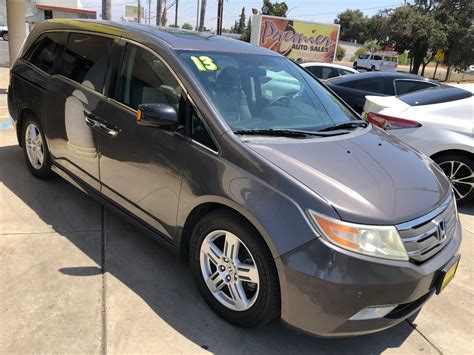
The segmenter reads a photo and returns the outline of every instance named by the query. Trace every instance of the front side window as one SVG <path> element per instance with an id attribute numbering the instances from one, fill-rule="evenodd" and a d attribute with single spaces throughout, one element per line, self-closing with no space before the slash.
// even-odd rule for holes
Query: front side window
<path id="1" fill-rule="evenodd" d="M 196 112 L 193 107 L 191 110 L 191 138 L 212 150 L 217 152 L 218 150 L 207 128 L 202 120 Z"/>
<path id="2" fill-rule="evenodd" d="M 137 109 L 140 104 L 149 103 L 158 103 L 167 104 L 174 107 L 178 113 L 181 99 L 181 87 L 173 75 L 161 60 L 149 51 L 128 43 L 125 53 L 119 79 L 117 99 L 124 104 L 135 110 Z"/>
<path id="3" fill-rule="evenodd" d="M 61 74 L 70 79 L 86 86 L 98 92 L 102 92 L 103 87 L 108 64 L 109 52 L 113 42 L 111 38 L 85 34 L 71 33 L 69 39 L 68 44 L 63 59 Z"/>
<path id="4" fill-rule="evenodd" d="M 66 34 L 58 32 L 56 33 L 48 33 L 40 36 L 25 54 L 24 59 L 45 72 L 52 75 L 54 72 L 54 67 L 57 56 L 61 52 L 64 47 L 64 43 L 66 38 Z"/>
<path id="5" fill-rule="evenodd" d="M 289 129 L 316 130 L 339 123 L 355 119 L 352 113 L 322 85 L 315 80 L 307 71 L 286 58 L 269 56 L 241 54 L 236 53 L 180 51 L 179 55 L 192 73 L 221 116 L 234 131 L 245 129 Z"/>

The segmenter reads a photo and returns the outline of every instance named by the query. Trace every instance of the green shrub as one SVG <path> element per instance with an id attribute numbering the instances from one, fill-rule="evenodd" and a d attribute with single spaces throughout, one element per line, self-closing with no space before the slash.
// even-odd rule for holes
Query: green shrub
<path id="1" fill-rule="evenodd" d="M 338 61 L 342 61 L 346 53 L 346 50 L 342 47 L 338 45 L 336 51 L 336 60 Z"/>

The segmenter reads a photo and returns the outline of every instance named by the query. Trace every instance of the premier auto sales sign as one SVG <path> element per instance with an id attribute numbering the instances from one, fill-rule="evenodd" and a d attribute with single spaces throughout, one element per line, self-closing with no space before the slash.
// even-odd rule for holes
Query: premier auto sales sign
<path id="1" fill-rule="evenodd" d="M 334 60 L 339 32 L 339 25 L 318 23 L 294 20 L 285 18 L 260 15 L 254 16 L 254 23 L 251 42 L 265 48 L 270 49 L 298 62 L 318 61 L 321 62 L 333 62 Z"/>

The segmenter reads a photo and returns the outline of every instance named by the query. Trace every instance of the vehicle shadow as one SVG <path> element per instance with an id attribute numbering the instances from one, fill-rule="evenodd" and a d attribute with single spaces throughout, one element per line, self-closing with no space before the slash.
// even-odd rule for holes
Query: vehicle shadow
<path id="1" fill-rule="evenodd" d="M 150 325 L 147 320 L 132 315 L 139 310 L 132 309 L 130 299 L 139 297 L 153 310 L 152 317 L 159 317 L 179 333 L 197 345 L 216 353 L 365 353 L 380 353 L 387 349 L 400 347 L 414 330 L 413 326 L 406 322 L 383 332 L 359 337 L 336 339 L 325 339 L 308 336 L 283 326 L 277 321 L 255 329 L 243 329 L 232 326 L 215 315 L 205 304 L 195 286 L 187 264 L 180 264 L 170 252 L 113 213 L 106 210 L 102 215 L 102 231 L 105 242 L 105 249 L 99 239 L 96 244 L 78 237 L 70 227 L 65 227 L 64 219 L 78 219 L 74 223 L 100 218 L 101 208 L 87 196 L 59 177 L 45 182 L 32 177 L 24 164 L 22 150 L 16 146 L 0 147 L 0 162 L 5 168 L 0 173 L 1 182 L 15 195 L 31 208 L 41 219 L 92 259 L 98 265 L 89 267 L 66 265 L 57 272 L 80 277 L 88 277 L 102 273 L 101 265 L 105 265 L 106 284 L 105 288 L 106 302 L 114 303 L 112 308 L 106 303 L 108 342 L 120 336 L 130 336 L 129 333 L 115 334 L 116 325 L 109 322 L 126 322 L 131 320 L 127 317 L 115 317 L 112 312 L 120 309 L 121 314 L 129 314 L 133 322 L 143 322 L 142 327 L 150 334 L 159 337 L 160 333 L 149 329 Z M 62 199 L 61 208 L 57 208 L 58 199 Z M 124 286 L 133 292 L 123 292 Z M 126 323 L 123 328 L 130 327 Z"/>

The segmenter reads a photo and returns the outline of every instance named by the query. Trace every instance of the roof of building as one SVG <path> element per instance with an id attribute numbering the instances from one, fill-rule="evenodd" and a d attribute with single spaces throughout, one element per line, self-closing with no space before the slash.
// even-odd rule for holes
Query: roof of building
<path id="1" fill-rule="evenodd" d="M 96 11 L 77 8 L 71 8 L 55 6 L 36 4 L 36 8 L 46 10 L 60 11 L 65 12 L 82 13 L 87 14 L 96 15 Z"/>

